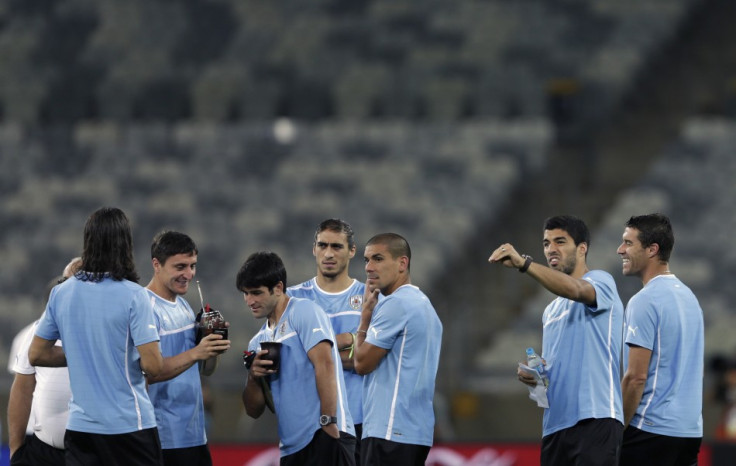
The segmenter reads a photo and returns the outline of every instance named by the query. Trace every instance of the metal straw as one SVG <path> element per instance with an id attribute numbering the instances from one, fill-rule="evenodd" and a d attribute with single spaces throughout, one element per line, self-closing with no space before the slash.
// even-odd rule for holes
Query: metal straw
<path id="1" fill-rule="evenodd" d="M 200 286 L 199 281 L 200 280 L 196 280 L 196 282 L 199 294 L 203 312 L 205 311 L 205 307 L 203 297 Z"/>

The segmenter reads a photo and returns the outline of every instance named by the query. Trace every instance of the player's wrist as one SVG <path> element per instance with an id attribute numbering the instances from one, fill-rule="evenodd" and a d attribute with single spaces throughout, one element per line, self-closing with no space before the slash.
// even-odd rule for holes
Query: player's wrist
<path id="1" fill-rule="evenodd" d="M 522 273 L 526 273 L 529 268 L 533 262 L 533 258 L 531 256 L 527 255 L 523 255 L 521 256 L 524 260 L 524 262 L 521 267 L 518 268 L 519 272 Z"/>

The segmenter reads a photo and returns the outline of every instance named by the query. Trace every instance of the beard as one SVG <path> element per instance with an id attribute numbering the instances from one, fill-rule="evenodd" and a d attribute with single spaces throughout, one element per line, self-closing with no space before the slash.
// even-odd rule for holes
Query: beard
<path id="1" fill-rule="evenodd" d="M 567 259 L 567 260 L 559 262 L 556 268 L 557 270 L 566 274 L 571 275 L 574 271 L 576 267 L 577 263 L 576 258 L 573 256 Z"/>
<path id="2" fill-rule="evenodd" d="M 345 266 L 340 268 L 335 268 L 327 270 L 323 269 L 325 268 L 320 268 L 321 275 L 326 278 L 332 279 L 340 275 L 345 270 Z"/>

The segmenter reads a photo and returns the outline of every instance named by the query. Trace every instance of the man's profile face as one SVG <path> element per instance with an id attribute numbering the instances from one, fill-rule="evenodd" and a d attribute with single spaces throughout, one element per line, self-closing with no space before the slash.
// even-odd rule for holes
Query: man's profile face
<path id="1" fill-rule="evenodd" d="M 638 237 L 640 230 L 630 227 L 626 227 L 622 236 L 622 243 L 617 250 L 617 254 L 622 258 L 622 272 L 624 276 L 640 276 L 642 270 L 645 268 L 647 261 L 646 251 Z"/>
<path id="2" fill-rule="evenodd" d="M 265 286 L 246 288 L 242 290 L 245 303 L 248 307 L 253 315 L 256 319 L 267 318 L 273 313 L 275 309 L 281 294 L 281 283 L 270 290 Z"/>

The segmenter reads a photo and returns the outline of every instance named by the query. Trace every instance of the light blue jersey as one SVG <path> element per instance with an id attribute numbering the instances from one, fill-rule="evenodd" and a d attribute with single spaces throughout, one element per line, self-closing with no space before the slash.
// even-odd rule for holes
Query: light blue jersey
<path id="1" fill-rule="evenodd" d="M 319 288 L 314 277 L 312 279 L 299 285 L 287 288 L 287 294 L 293 297 L 310 299 L 320 306 L 329 316 L 335 334 L 348 333 L 356 333 L 360 321 L 361 309 L 365 287 L 364 283 L 354 280 L 351 286 L 342 292 L 336 293 L 327 292 Z M 343 374 L 347 391 L 349 408 L 355 424 L 361 424 L 363 419 L 362 404 L 363 377 L 352 369 L 344 369 Z"/>
<path id="2" fill-rule="evenodd" d="M 137 346 L 159 340 L 152 309 L 146 290 L 138 284 L 126 280 L 118 281 L 108 277 L 99 282 L 85 281 L 72 277 L 52 290 L 46 310 L 36 330 L 36 335 L 47 340 L 62 339 L 68 366 L 72 395 L 67 429 L 80 432 L 99 434 L 120 434 L 156 427 L 154 410 L 147 393 Z"/>
<path id="3" fill-rule="evenodd" d="M 629 344 L 652 350 L 647 379 L 642 398 L 630 425 L 647 432 L 674 437 L 703 437 L 702 409 L 704 364 L 704 328 L 703 313 L 697 299 L 690 289 L 673 275 L 659 275 L 648 282 L 628 303 L 626 313 L 626 331 L 624 355 L 624 369 L 628 367 Z"/>
<path id="4" fill-rule="evenodd" d="M 206 444 L 205 421 L 202 391 L 198 363 L 194 365 L 174 378 L 170 380 L 149 385 L 149 395 L 154 406 L 162 449 L 189 448 Z M 195 347 L 195 316 L 189 304 L 181 296 L 177 296 L 174 303 L 162 298 L 152 291 L 147 289 L 155 314 L 156 324 L 160 338 L 161 353 L 164 358 L 174 356 Z"/>
<path id="5" fill-rule="evenodd" d="M 374 370 L 364 377 L 363 438 L 373 437 L 398 443 L 431 446 L 433 442 L 434 418 L 433 403 L 436 375 L 438 367 L 442 337 L 442 325 L 431 303 L 424 293 L 412 285 L 403 285 L 379 302 L 375 307 L 365 342 L 389 351 Z"/>
<path id="6" fill-rule="evenodd" d="M 620 365 L 623 325 L 623 307 L 613 278 L 609 273 L 599 270 L 591 270 L 582 277 L 596 289 L 596 306 L 592 307 L 569 299 L 558 297 L 548 305 L 543 314 L 543 354 L 549 379 L 548 398 L 550 407 L 545 409 L 543 419 L 543 436 L 571 427 L 582 420 L 592 418 L 614 418 L 623 424 L 623 413 L 620 380 Z"/>
<path id="7" fill-rule="evenodd" d="M 280 367 L 277 373 L 270 376 L 270 382 L 278 423 L 278 429 L 280 440 L 280 452 L 282 457 L 298 452 L 310 443 L 316 431 L 320 429 L 321 403 L 317 391 L 314 368 L 306 353 L 325 339 L 331 343 L 337 386 L 337 426 L 340 431 L 355 435 L 353 421 L 347 405 L 347 399 L 338 350 L 335 346 L 334 334 L 327 314 L 312 301 L 298 298 L 290 298 L 287 306 L 275 328 L 268 328 L 267 321 L 249 343 L 249 351 L 260 350 L 260 341 L 278 341 L 282 343 L 280 354 Z"/>

